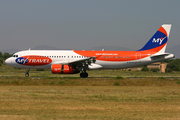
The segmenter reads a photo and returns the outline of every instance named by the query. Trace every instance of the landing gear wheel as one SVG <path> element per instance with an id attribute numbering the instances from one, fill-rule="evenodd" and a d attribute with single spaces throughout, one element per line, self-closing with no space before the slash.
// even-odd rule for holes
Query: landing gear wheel
<path id="1" fill-rule="evenodd" d="M 25 75 L 27 77 L 29 77 L 29 70 L 31 69 L 27 68 L 27 71 Z"/>
<path id="2" fill-rule="evenodd" d="M 29 77 L 29 73 L 26 73 L 25 76 L 28 77 Z"/>
<path id="3" fill-rule="evenodd" d="M 85 78 L 89 77 L 88 76 L 88 73 L 84 73 Z"/>
<path id="4" fill-rule="evenodd" d="M 80 77 L 83 77 L 83 73 L 80 73 Z"/>
<path id="5" fill-rule="evenodd" d="M 88 76 L 88 73 L 84 72 L 82 72 L 81 74 L 80 72 L 80 77 L 85 78 L 89 77 Z"/>

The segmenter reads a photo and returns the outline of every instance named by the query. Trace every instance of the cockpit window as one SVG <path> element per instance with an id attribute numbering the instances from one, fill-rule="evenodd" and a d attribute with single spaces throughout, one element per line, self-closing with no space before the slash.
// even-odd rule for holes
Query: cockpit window
<path id="1" fill-rule="evenodd" d="M 18 55 L 14 55 L 11 57 L 18 57 Z"/>

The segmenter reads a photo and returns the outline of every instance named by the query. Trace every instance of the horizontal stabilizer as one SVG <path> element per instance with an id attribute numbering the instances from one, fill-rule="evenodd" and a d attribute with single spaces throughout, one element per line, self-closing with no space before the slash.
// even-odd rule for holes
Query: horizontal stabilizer
<path id="1" fill-rule="evenodd" d="M 169 56 L 173 55 L 173 59 L 175 57 L 173 54 L 167 53 L 159 53 L 157 54 L 156 54 L 149 56 L 153 59 L 155 59 L 168 56 L 171 55 Z"/>
<path id="2" fill-rule="evenodd" d="M 155 54 L 150 56 L 152 59 L 154 57 L 165 56 L 169 55 L 171 53 L 158 53 L 160 54 Z"/>

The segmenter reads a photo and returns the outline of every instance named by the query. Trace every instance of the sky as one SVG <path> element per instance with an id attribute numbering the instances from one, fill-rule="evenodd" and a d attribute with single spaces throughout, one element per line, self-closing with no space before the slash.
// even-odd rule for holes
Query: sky
<path id="1" fill-rule="evenodd" d="M 179 36 L 180 32 L 180 17 L 179 13 L 180 9 L 180 0 L 0 0 L 0 50 L 5 49 L 16 49 L 23 50 L 35 47 L 39 45 L 47 45 L 59 48 L 60 49 L 90 49 L 96 46 L 118 46 L 125 47 L 129 48 L 133 50 L 137 50 L 143 47 L 152 36 L 159 28 L 163 24 L 172 24 L 172 27 L 167 47 L 172 47 L 176 45 L 180 44 Z"/>

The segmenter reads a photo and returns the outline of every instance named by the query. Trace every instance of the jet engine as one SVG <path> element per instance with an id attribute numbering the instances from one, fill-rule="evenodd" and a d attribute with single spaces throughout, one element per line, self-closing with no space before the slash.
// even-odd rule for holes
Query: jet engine
<path id="1" fill-rule="evenodd" d="M 53 74 L 73 74 L 81 72 L 79 71 L 75 68 L 73 66 L 67 65 L 58 64 L 55 64 L 51 65 L 51 70 Z"/>

